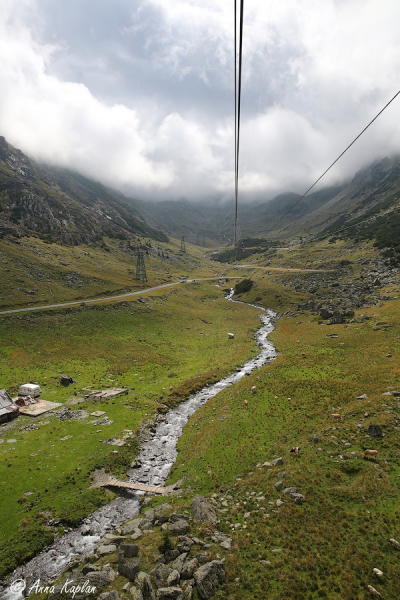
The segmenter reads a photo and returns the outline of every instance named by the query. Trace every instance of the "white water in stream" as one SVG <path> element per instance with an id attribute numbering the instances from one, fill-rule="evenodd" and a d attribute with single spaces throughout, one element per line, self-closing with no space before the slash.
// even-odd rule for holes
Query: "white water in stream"
<path id="1" fill-rule="evenodd" d="M 207 386 L 167 413 L 164 421 L 157 426 L 156 431 L 149 441 L 143 444 L 138 458 L 142 466 L 138 469 L 129 469 L 128 475 L 132 481 L 154 485 L 163 485 L 177 456 L 176 445 L 184 426 L 190 417 L 204 404 L 224 389 L 236 383 L 245 376 L 267 364 L 276 358 L 277 354 L 273 344 L 266 338 L 273 329 L 278 316 L 273 310 L 254 307 L 265 312 L 260 316 L 263 326 L 255 334 L 256 343 L 260 349 L 260 353 L 225 378 L 211 385 Z M 100 538 L 106 533 L 114 529 L 127 520 L 138 514 L 140 493 L 128 492 L 125 497 L 118 497 L 86 518 L 83 523 L 90 525 L 91 535 L 81 535 L 81 527 L 66 534 L 61 538 L 57 538 L 52 545 L 23 566 L 17 568 L 7 582 L 4 591 L 0 591 L 0 599 L 5 600 L 19 600 L 24 596 L 12 592 L 8 586 L 17 579 L 27 580 L 28 584 L 24 593 L 29 589 L 29 583 L 40 579 L 41 586 L 54 580 L 65 570 L 70 563 L 94 553 Z M 232 302 L 233 291 L 225 298 Z"/>

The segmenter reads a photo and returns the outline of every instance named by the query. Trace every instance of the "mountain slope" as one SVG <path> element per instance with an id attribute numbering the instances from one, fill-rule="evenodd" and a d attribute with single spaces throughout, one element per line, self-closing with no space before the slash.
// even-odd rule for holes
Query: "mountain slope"
<path id="1" fill-rule="evenodd" d="M 134 207 L 116 192 L 75 172 L 60 168 L 39 165 L 6 142 L 5 138 L 0 135 L 0 235 L 10 234 L 27 235 L 35 234 L 47 241 L 56 241 L 70 246 L 102 239 L 103 235 L 125 239 L 133 239 L 139 235 L 162 241 L 168 241 L 167 236 L 148 225 Z"/>

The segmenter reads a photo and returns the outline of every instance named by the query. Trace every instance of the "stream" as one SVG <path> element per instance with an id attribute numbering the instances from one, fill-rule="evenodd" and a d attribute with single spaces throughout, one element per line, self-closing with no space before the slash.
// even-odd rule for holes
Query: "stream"
<path id="1" fill-rule="evenodd" d="M 169 472 L 177 457 L 177 442 L 187 421 L 200 407 L 224 389 L 236 383 L 245 376 L 267 364 L 278 356 L 273 344 L 266 338 L 274 329 L 274 324 L 279 317 L 273 310 L 250 305 L 265 312 L 260 317 L 262 324 L 254 336 L 260 352 L 228 376 L 213 384 L 207 386 L 167 413 L 149 440 L 142 445 L 138 458 L 139 468 L 129 469 L 127 474 L 131 481 L 153 485 L 162 486 L 168 477 Z M 139 513 L 141 492 L 127 492 L 123 496 L 119 496 L 84 519 L 82 526 L 67 533 L 63 537 L 57 538 L 51 546 L 25 564 L 17 568 L 9 578 L 5 586 L 13 581 L 22 579 L 31 582 L 40 579 L 41 585 L 54 581 L 71 563 L 83 561 L 84 557 L 94 553 L 101 537 Z M 19 600 L 23 597 L 22 593 L 16 593 L 8 587 L 0 588 L 0 600 Z M 90 525 L 90 535 L 82 535 L 81 530 L 83 525 Z M 226 299 L 232 302 L 239 302 L 232 299 L 233 289 Z"/>

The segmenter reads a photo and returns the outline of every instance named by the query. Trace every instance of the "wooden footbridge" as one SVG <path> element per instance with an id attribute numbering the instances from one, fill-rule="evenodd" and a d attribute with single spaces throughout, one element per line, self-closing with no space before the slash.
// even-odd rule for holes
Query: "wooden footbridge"
<path id="1" fill-rule="evenodd" d="M 91 487 L 116 487 L 139 491 L 148 492 L 161 495 L 166 495 L 172 492 L 172 490 L 180 488 L 181 480 L 170 486 L 165 487 L 148 485 L 129 481 L 123 481 L 116 478 L 111 474 L 106 473 L 103 469 L 95 473 L 95 480 Z"/>
<path id="2" fill-rule="evenodd" d="M 104 482 L 99 484 L 102 487 L 110 486 L 117 487 L 134 490 L 138 491 L 151 492 L 156 494 L 163 495 L 169 491 L 169 488 L 154 486 L 127 481 L 123 481 L 110 476 Z"/>

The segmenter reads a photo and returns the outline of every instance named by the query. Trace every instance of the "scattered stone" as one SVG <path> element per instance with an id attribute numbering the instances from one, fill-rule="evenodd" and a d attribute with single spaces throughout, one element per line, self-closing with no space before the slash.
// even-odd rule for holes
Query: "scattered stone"
<path id="1" fill-rule="evenodd" d="M 367 394 L 363 394 L 363 395 L 357 397 L 357 399 L 366 399 L 368 398 Z"/>
<path id="2" fill-rule="evenodd" d="M 198 594 L 202 600 L 207 600 L 215 594 L 219 585 L 225 583 L 226 574 L 224 562 L 215 560 L 202 566 L 195 572 L 194 576 L 196 583 Z"/>
<path id="3" fill-rule="evenodd" d="M 85 536 L 90 534 L 90 526 L 88 525 L 83 525 L 81 529 L 81 535 Z"/>
<path id="4" fill-rule="evenodd" d="M 127 559 L 119 557 L 118 570 L 119 574 L 125 577 L 131 581 L 134 581 L 136 577 L 140 570 L 140 558 L 133 558 Z"/>
<path id="5" fill-rule="evenodd" d="M 136 581 L 140 588 L 142 594 L 143 600 L 155 600 L 155 595 L 152 587 L 151 582 L 150 576 L 146 573 L 142 571 L 140 571 L 137 576 Z"/>
<path id="6" fill-rule="evenodd" d="M 283 481 L 279 481 L 275 483 L 274 486 L 275 487 L 277 491 L 281 491 L 281 488 L 282 490 L 284 484 Z"/>
<path id="7" fill-rule="evenodd" d="M 165 588 L 159 588 L 157 592 L 157 597 L 156 595 L 157 600 L 181 600 L 183 599 L 183 595 L 182 588 L 178 587 L 167 587 Z"/>
<path id="8" fill-rule="evenodd" d="M 122 535 L 125 535 L 130 534 L 138 530 L 139 530 L 139 526 L 143 519 L 141 518 L 137 518 L 128 522 L 124 525 L 121 527 L 121 531 Z"/>
<path id="9" fill-rule="evenodd" d="M 182 579 L 187 580 L 191 579 L 193 576 L 194 572 L 197 568 L 199 566 L 198 562 L 196 558 L 186 562 L 184 565 L 180 575 Z"/>
<path id="10" fill-rule="evenodd" d="M 113 553 L 117 551 L 117 546 L 113 544 L 111 545 L 102 545 L 97 548 L 97 553 L 100 557 L 101 556 Z"/>
<path id="11" fill-rule="evenodd" d="M 73 378 L 67 375 L 63 375 L 60 379 L 60 384 L 64 386 L 68 386 L 73 383 Z"/>
<path id="12" fill-rule="evenodd" d="M 276 502 L 276 505 L 278 508 L 284 504 L 285 503 L 281 500 L 279 498 Z"/>
<path id="13" fill-rule="evenodd" d="M 168 566 L 160 562 L 149 574 L 151 580 L 154 585 L 158 588 L 165 586 L 166 583 L 169 576 L 174 570 Z"/>
<path id="14" fill-rule="evenodd" d="M 383 434 L 381 429 L 379 425 L 375 424 L 370 424 L 368 427 L 368 434 L 375 437 L 383 437 Z"/>
<path id="15" fill-rule="evenodd" d="M 91 422 L 93 426 L 94 425 L 96 426 L 101 425 L 110 425 L 114 422 L 112 420 L 107 417 L 102 417 L 104 418 L 101 418 Z"/>
<path id="16" fill-rule="evenodd" d="M 183 519 L 178 520 L 178 521 L 171 523 L 168 524 L 168 529 L 172 535 L 179 535 L 186 534 L 188 531 L 190 526 L 188 522 L 189 521 L 187 521 Z"/>
<path id="17" fill-rule="evenodd" d="M 320 437 L 318 435 L 314 434 L 313 434 L 311 438 L 312 442 L 314 443 L 318 443 L 320 441 Z"/>
<path id="18" fill-rule="evenodd" d="M 400 549 L 400 543 L 394 539 L 392 538 L 391 537 L 390 541 L 394 546 Z"/>
<path id="19" fill-rule="evenodd" d="M 124 557 L 127 558 L 134 558 L 138 556 L 139 554 L 139 548 L 137 545 L 129 543 L 130 542 L 124 542 L 120 544 L 120 553 L 123 553 Z"/>
<path id="20" fill-rule="evenodd" d="M 284 462 L 282 458 L 283 457 L 278 457 L 280 458 L 277 458 L 272 461 L 272 465 L 275 466 L 281 466 L 285 463 Z"/>
<path id="21" fill-rule="evenodd" d="M 216 524 L 218 519 L 215 510 L 207 499 L 199 495 L 196 495 L 193 500 L 192 506 L 193 516 L 193 523 L 200 523 L 207 522 L 214 525 Z"/>
<path id="22" fill-rule="evenodd" d="M 177 570 L 173 570 L 168 577 L 167 582 L 168 587 L 173 586 L 178 586 L 180 581 L 180 575 L 178 571 Z"/>

